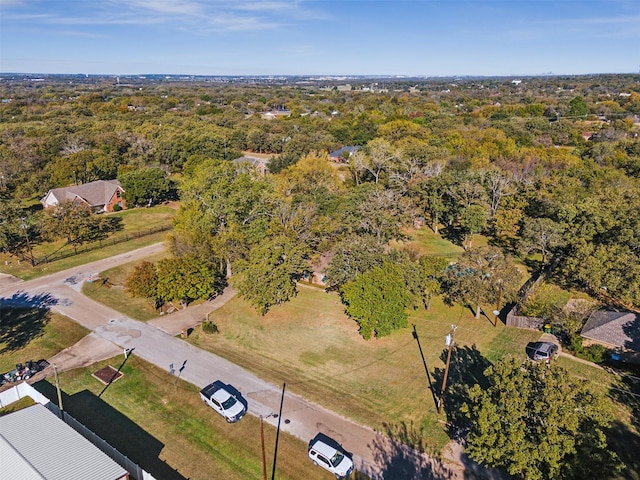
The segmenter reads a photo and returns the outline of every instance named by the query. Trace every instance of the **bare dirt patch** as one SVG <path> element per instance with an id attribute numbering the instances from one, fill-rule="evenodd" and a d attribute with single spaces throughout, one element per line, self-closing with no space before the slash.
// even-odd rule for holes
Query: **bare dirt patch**
<path id="1" fill-rule="evenodd" d="M 120 372 L 113 367 L 109 365 L 93 373 L 92 376 L 104 384 L 107 385 L 116 381 L 121 378 L 124 374 Z"/>

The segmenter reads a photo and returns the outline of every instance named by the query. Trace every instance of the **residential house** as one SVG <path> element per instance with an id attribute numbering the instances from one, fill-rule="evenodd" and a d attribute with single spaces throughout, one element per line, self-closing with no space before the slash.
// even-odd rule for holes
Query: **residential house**
<path id="1" fill-rule="evenodd" d="M 80 479 L 103 480 L 129 480 L 129 472 L 113 460 L 43 405 L 36 404 L 0 417 L 0 477 L 4 479 L 39 480 L 65 480 Z"/>
<path id="2" fill-rule="evenodd" d="M 596 343 L 620 350 L 627 361 L 634 361 L 635 358 L 640 364 L 640 313 L 628 311 L 619 311 L 615 309 L 602 309 L 592 313 L 581 332 L 581 336 L 587 340 L 587 343 Z"/>
<path id="3" fill-rule="evenodd" d="M 126 208 L 126 203 L 123 197 L 124 190 L 117 180 L 100 180 L 92 182 L 61 188 L 52 189 L 40 200 L 44 208 L 50 208 L 67 201 L 80 202 L 86 204 L 95 212 L 112 212 L 115 210 Z"/>
<path id="4" fill-rule="evenodd" d="M 352 155 L 356 152 L 362 147 L 358 146 L 345 146 L 337 150 L 329 153 L 329 160 L 339 163 L 341 163 Z"/>
<path id="5" fill-rule="evenodd" d="M 247 164 L 254 168 L 259 174 L 264 176 L 268 171 L 268 163 L 270 160 L 270 158 L 261 158 L 248 156 L 244 156 L 233 160 L 233 163 L 237 165 Z"/>

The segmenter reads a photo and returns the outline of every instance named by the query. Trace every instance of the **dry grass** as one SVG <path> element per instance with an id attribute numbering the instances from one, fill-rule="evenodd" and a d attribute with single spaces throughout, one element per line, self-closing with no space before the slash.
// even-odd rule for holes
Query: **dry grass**
<path id="1" fill-rule="evenodd" d="M 122 369 L 124 377 L 107 388 L 91 376 L 93 372 L 109 364 L 119 367 L 122 357 L 61 374 L 60 383 L 64 391 L 63 402 L 65 409 L 112 445 L 159 479 L 178 480 L 208 480 L 212 478 L 230 480 L 262 479 L 262 467 L 259 419 L 248 415 L 238 423 L 230 424 L 201 402 L 196 386 L 180 381 L 174 387 L 174 379 L 167 372 L 145 362 L 132 355 Z M 306 444 L 281 431 L 278 445 L 277 478 L 295 480 L 301 479 L 318 480 L 327 478 L 327 474 L 313 465 L 307 456 Z M 265 447 L 267 458 L 267 472 L 271 473 L 275 443 L 275 428 L 265 423 Z"/>
<path id="2" fill-rule="evenodd" d="M 88 334 L 88 330 L 68 318 L 56 313 L 42 311 L 46 317 L 42 330 L 34 333 L 29 342 L 19 348 L 7 350 L 6 344 L 0 343 L 1 352 L 0 359 L 0 372 L 4 372 L 15 368 L 16 363 L 24 363 L 28 360 L 48 359 L 65 348 L 74 344 Z M 0 308 L 0 327 L 5 328 L 14 316 L 20 314 L 20 309 Z M 25 326 L 16 328 L 30 328 L 27 324 Z"/>
<path id="3" fill-rule="evenodd" d="M 220 334 L 207 334 L 197 330 L 189 338 L 195 345 L 218 354 L 277 384 L 285 382 L 291 390 L 351 418 L 381 430 L 387 425 L 411 424 L 419 426 L 428 434 L 427 445 L 431 451 L 439 451 L 448 440 L 435 406 L 418 344 L 410 327 L 385 338 L 366 341 L 358 334 L 357 324 L 346 316 L 338 295 L 307 287 L 301 288 L 298 297 L 291 302 L 273 309 L 264 316 L 259 316 L 242 298 L 235 298 L 225 306 L 211 314 L 209 319 L 219 327 Z M 469 310 L 458 307 L 447 307 L 436 300 L 431 311 L 417 310 L 409 319 L 416 329 L 432 382 L 442 377 L 445 351 L 444 339 L 452 323 L 457 324 L 456 341 L 461 346 L 477 346 L 483 354 L 490 354 L 493 360 L 507 353 L 523 354 L 526 343 L 540 337 L 540 333 L 513 329 L 502 326 L 494 327 L 487 319 L 475 320 Z"/>

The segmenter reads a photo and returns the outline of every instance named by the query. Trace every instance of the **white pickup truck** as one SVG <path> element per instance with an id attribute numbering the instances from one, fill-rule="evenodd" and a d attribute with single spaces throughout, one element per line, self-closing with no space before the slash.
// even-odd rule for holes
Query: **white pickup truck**
<path id="1" fill-rule="evenodd" d="M 222 381 L 218 380 L 203 388 L 200 392 L 200 396 L 203 401 L 226 419 L 230 423 L 239 421 L 247 412 L 246 403 L 241 401 L 233 392 L 238 392 L 235 388 L 230 385 L 226 385 Z"/>

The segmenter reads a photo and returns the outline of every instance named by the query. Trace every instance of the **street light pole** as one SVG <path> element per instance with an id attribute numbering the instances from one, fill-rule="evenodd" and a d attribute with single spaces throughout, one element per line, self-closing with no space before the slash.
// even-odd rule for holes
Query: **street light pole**
<path id="1" fill-rule="evenodd" d="M 451 353 L 454 343 L 454 333 L 457 327 L 458 326 L 452 325 L 450 332 L 445 339 L 445 343 L 448 347 L 448 351 L 447 358 L 441 391 L 440 396 L 438 403 L 438 414 L 440 414 L 442 410 L 444 392 L 445 392 L 448 375 L 449 368 L 450 364 Z"/>
<path id="2" fill-rule="evenodd" d="M 498 280 L 498 293 L 497 297 L 496 308 L 493 312 L 495 318 L 494 319 L 494 325 L 492 326 L 496 327 L 499 318 L 501 306 L 502 283 L 502 280 Z"/>

